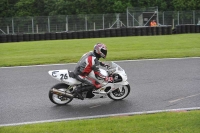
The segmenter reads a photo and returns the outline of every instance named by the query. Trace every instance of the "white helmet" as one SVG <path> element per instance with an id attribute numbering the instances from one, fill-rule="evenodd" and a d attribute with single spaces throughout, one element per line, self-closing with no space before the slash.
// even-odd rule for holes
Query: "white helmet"
<path id="1" fill-rule="evenodd" d="M 106 45 L 101 43 L 97 43 L 94 47 L 94 54 L 95 54 L 97 58 L 101 58 L 101 57 L 105 59 L 107 54 L 107 49 Z"/>

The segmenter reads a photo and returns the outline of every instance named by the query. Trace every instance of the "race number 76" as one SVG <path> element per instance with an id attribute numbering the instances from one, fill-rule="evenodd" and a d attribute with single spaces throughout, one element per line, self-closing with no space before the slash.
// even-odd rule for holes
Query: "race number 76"
<path id="1" fill-rule="evenodd" d="M 59 79 L 63 80 L 64 78 L 64 80 L 68 79 L 68 75 L 66 74 L 60 74 L 61 78 Z"/>

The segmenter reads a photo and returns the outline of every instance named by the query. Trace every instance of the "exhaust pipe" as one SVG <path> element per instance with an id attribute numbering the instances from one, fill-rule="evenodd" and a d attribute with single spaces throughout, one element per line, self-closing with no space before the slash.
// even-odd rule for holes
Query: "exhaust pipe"
<path id="1" fill-rule="evenodd" d="M 62 91 L 58 90 L 54 88 L 50 91 L 54 94 L 60 95 L 68 98 L 74 98 L 74 96 L 72 94 L 66 93 Z"/>

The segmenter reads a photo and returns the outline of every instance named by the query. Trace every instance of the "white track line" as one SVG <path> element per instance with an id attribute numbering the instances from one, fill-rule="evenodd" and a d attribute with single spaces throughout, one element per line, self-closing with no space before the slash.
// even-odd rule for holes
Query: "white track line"
<path id="1" fill-rule="evenodd" d="M 182 58 L 165 58 L 151 59 L 146 59 L 132 60 L 126 60 L 112 61 L 115 62 L 132 62 L 147 61 L 155 61 L 170 60 L 177 60 L 192 59 L 200 59 L 200 57 L 186 57 Z M 6 67 L 0 67 L 0 69 L 3 68 L 19 68 L 34 67 L 38 67 L 53 66 L 66 65 L 73 64 L 77 64 L 75 63 L 68 63 L 64 64 L 48 64 L 44 65 L 46 64 L 42 65 L 36 65 L 24 66 L 20 66 Z M 109 61 L 104 61 L 107 62 L 111 62 Z"/>
<path id="2" fill-rule="evenodd" d="M 188 98 L 194 97 L 200 95 L 200 93 L 198 93 L 193 95 L 192 95 L 180 98 L 174 100 L 168 101 L 171 103 L 177 102 L 183 100 L 187 99 Z"/>
<path id="3" fill-rule="evenodd" d="M 102 118 L 109 117 L 124 116 L 140 115 L 143 114 L 151 114 L 165 112 L 172 112 L 187 111 L 196 110 L 200 110 L 200 107 L 195 107 L 193 108 L 187 108 L 173 109 L 161 110 L 149 111 L 137 112 L 125 113 L 117 114 L 101 115 L 94 116 L 80 117 L 71 118 L 59 119 L 50 120 L 40 121 L 26 122 L 20 123 L 4 124 L 0 125 L 0 127 L 7 126 L 16 126 L 20 125 L 35 124 L 41 123 L 54 122 L 66 121 L 79 120 L 87 119 Z"/>

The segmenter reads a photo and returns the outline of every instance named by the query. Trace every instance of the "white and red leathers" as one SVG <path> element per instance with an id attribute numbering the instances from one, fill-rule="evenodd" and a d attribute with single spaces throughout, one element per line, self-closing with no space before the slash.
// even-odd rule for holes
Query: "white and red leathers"
<path id="1" fill-rule="evenodd" d="M 99 83 L 93 79 L 88 77 L 89 73 L 92 71 L 94 71 L 95 76 L 99 79 L 102 79 L 107 80 L 108 77 L 103 76 L 100 72 L 99 67 L 100 65 L 105 67 L 108 66 L 103 63 L 99 61 L 99 57 L 98 59 L 93 51 L 91 51 L 87 53 L 82 56 L 82 57 L 77 64 L 75 68 L 74 73 L 76 77 L 76 79 L 82 82 L 83 83 L 94 86 L 94 87 L 99 88 L 101 87 Z"/>

